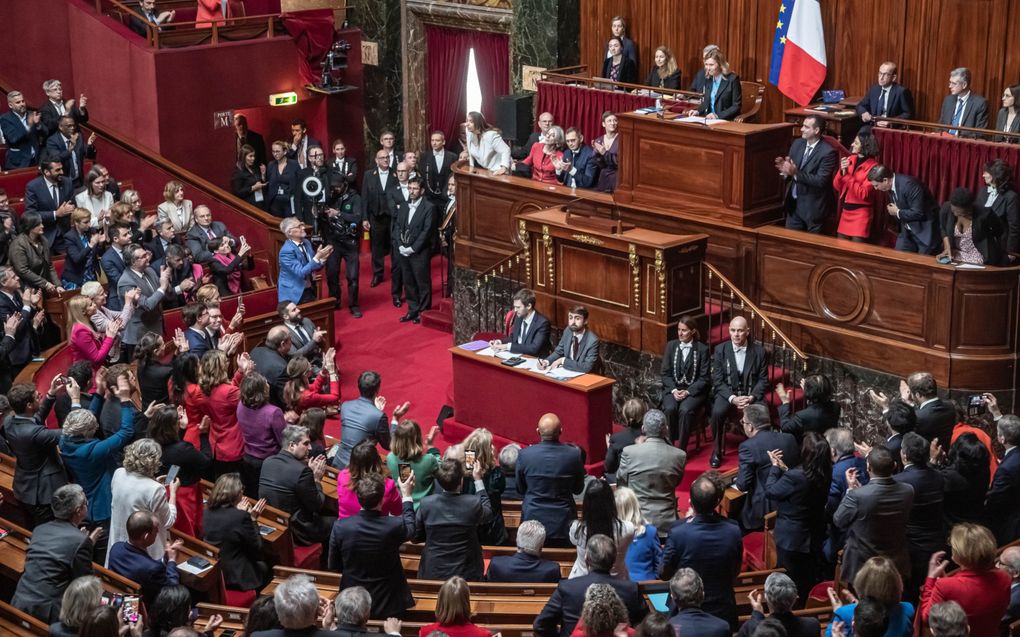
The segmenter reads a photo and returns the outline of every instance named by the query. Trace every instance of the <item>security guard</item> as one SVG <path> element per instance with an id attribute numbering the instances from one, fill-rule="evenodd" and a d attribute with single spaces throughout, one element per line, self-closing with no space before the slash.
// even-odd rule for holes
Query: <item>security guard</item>
<path id="1" fill-rule="evenodd" d="M 365 208 L 359 195 L 349 189 L 347 179 L 331 170 L 329 177 L 330 189 L 326 207 L 319 219 L 319 230 L 325 242 L 335 248 L 326 263 L 326 276 L 330 295 L 336 299 L 336 308 L 341 305 L 340 260 L 344 259 L 348 290 L 348 304 L 351 314 L 356 318 L 362 318 L 362 313 L 358 305 L 359 255 L 361 234 L 366 224 Z"/>

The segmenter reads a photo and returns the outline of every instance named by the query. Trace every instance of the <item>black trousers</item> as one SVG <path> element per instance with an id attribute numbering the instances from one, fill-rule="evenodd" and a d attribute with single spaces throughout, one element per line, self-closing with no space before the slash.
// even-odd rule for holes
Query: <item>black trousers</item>
<path id="1" fill-rule="evenodd" d="M 245 454 L 242 459 L 241 476 L 245 496 L 258 500 L 259 484 L 261 471 L 264 460 L 253 457 Z"/>
<path id="2" fill-rule="evenodd" d="M 390 233 L 392 220 L 390 214 L 371 216 L 370 223 L 370 241 L 372 260 L 373 277 L 382 278 L 384 274 L 385 258 L 390 252 L 392 243 Z M 391 266 L 391 273 L 396 269 Z"/>
<path id="3" fill-rule="evenodd" d="M 777 547 L 777 565 L 785 569 L 787 574 L 797 586 L 799 599 L 798 604 L 804 604 L 807 600 L 812 587 L 818 582 L 818 553 L 789 551 Z"/>
<path id="4" fill-rule="evenodd" d="M 685 399 L 678 401 L 673 397 L 672 392 L 664 392 L 661 402 L 662 411 L 666 414 L 670 429 L 670 440 L 675 441 L 679 440 L 679 448 L 686 451 L 686 449 L 698 410 L 707 402 L 707 395 L 688 395 Z"/>
<path id="5" fill-rule="evenodd" d="M 796 209 L 790 210 L 788 209 L 785 223 L 785 227 L 789 229 L 799 230 L 817 234 L 822 232 L 825 219 L 824 216 L 818 215 L 808 218 L 800 214 Z"/>
<path id="6" fill-rule="evenodd" d="M 359 275 L 360 271 L 359 254 L 359 245 L 356 239 L 348 241 L 335 241 L 330 244 L 335 249 L 325 263 L 327 283 L 330 295 L 339 303 L 341 299 L 340 266 L 342 259 L 345 266 L 345 273 L 348 289 L 348 307 L 358 307 Z"/>
<path id="7" fill-rule="evenodd" d="M 422 254 L 414 254 L 408 257 L 399 256 L 399 261 L 402 269 L 408 306 L 408 316 L 418 317 L 422 311 L 431 308 L 431 279 L 429 269 L 429 256 L 426 247 L 426 252 Z"/>
<path id="8" fill-rule="evenodd" d="M 714 400 L 710 417 L 711 428 L 714 440 L 714 450 L 721 455 L 724 451 L 725 446 L 724 439 L 726 421 L 730 415 L 738 412 L 737 408 L 729 403 L 727 399 L 717 395 Z"/>

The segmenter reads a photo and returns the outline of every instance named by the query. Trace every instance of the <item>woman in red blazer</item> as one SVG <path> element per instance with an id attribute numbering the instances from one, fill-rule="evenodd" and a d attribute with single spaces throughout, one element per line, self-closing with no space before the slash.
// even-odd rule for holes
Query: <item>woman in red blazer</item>
<path id="1" fill-rule="evenodd" d="M 997 548 L 995 538 L 986 527 L 964 522 L 953 527 L 950 537 L 950 545 L 953 560 L 961 567 L 951 575 L 946 576 L 945 572 L 949 563 L 943 550 L 933 554 L 929 563 L 928 575 L 922 590 L 919 617 L 927 623 L 931 608 L 938 603 L 951 600 L 957 602 L 966 612 L 972 636 L 998 635 L 1000 622 L 1009 604 L 1011 579 L 1010 575 L 996 567 Z"/>
<path id="2" fill-rule="evenodd" d="M 321 372 L 309 383 L 309 378 L 312 370 L 311 363 L 302 355 L 289 360 L 286 372 L 287 379 L 283 390 L 283 400 L 288 410 L 293 410 L 300 415 L 303 410 L 313 407 L 335 407 L 339 405 L 340 392 L 335 360 L 335 350 L 331 348 L 323 355 L 323 366 Z M 329 386 L 328 393 L 321 393 L 323 386 L 328 380 Z"/>
<path id="3" fill-rule="evenodd" d="M 210 350 L 203 355 L 199 364 L 198 377 L 198 385 L 206 399 L 204 407 L 205 415 L 209 416 L 211 422 L 209 426 L 209 440 L 214 459 L 213 466 L 215 477 L 230 472 L 240 472 L 244 450 L 244 439 L 237 417 L 237 410 L 240 399 L 240 384 L 246 374 L 254 370 L 254 364 L 247 353 L 240 354 L 237 358 L 237 370 L 231 380 L 228 375 L 229 364 L 226 354 L 219 350 Z"/>
<path id="4" fill-rule="evenodd" d="M 531 179 L 544 183 L 556 185 L 561 185 L 557 178 L 557 168 L 563 160 L 563 149 L 565 145 L 565 136 L 562 128 L 553 125 L 546 132 L 542 140 L 533 144 L 528 156 L 521 162 L 531 167 Z"/>
<path id="5" fill-rule="evenodd" d="M 196 19 L 196 28 L 210 28 L 213 22 L 219 25 L 224 23 L 224 18 L 229 16 L 229 1 L 223 0 L 198 0 Z"/>
<path id="6" fill-rule="evenodd" d="M 840 238 L 862 243 L 869 236 L 873 205 L 876 192 L 867 179 L 868 172 L 876 165 L 879 148 L 874 136 L 866 132 L 862 132 L 854 140 L 851 146 L 851 155 L 841 159 L 840 170 L 834 175 L 833 184 L 839 203 L 839 223 L 836 234 Z"/>

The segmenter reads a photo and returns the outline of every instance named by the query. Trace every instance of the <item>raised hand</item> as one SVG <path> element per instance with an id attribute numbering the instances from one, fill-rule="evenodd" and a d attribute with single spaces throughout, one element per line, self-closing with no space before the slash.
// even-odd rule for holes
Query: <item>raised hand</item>
<path id="1" fill-rule="evenodd" d="M 17 330 L 20 325 L 22 320 L 22 316 L 21 312 L 14 312 L 5 320 L 4 329 L 5 335 L 13 338 L 16 336 Z"/>
<path id="2" fill-rule="evenodd" d="M 119 319 L 114 319 L 108 322 L 106 330 L 106 336 L 110 338 L 116 338 L 122 328 L 123 324 L 121 320 Z"/>

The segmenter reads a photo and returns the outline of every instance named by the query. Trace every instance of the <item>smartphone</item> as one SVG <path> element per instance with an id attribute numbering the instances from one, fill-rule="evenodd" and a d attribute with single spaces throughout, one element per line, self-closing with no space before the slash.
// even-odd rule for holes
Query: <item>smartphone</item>
<path id="1" fill-rule="evenodd" d="M 171 465 L 168 471 L 165 483 L 168 487 L 177 478 L 180 468 L 178 465 Z"/>
<path id="2" fill-rule="evenodd" d="M 276 530 L 272 527 L 264 525 L 259 525 L 259 529 L 260 535 L 265 536 L 272 534 Z"/>
<path id="3" fill-rule="evenodd" d="M 402 463 L 398 465 L 400 481 L 404 481 L 406 482 L 409 478 L 412 472 L 410 464 Z"/>
<path id="4" fill-rule="evenodd" d="M 9 531 L 5 529 L 0 528 L 0 539 L 6 538 L 9 534 Z"/>
<path id="5" fill-rule="evenodd" d="M 136 596 L 124 596 L 122 605 L 121 606 L 121 611 L 123 619 L 128 622 L 131 623 L 139 621 L 138 607 L 138 602 L 139 598 Z"/>
<path id="6" fill-rule="evenodd" d="M 465 456 L 465 469 L 469 471 L 473 471 L 476 456 L 475 451 L 471 450 L 465 450 L 464 454 Z"/>
<path id="7" fill-rule="evenodd" d="M 116 610 L 119 610 L 125 598 L 119 594 L 115 594 L 104 592 L 101 598 L 101 605 L 110 606 Z"/>

